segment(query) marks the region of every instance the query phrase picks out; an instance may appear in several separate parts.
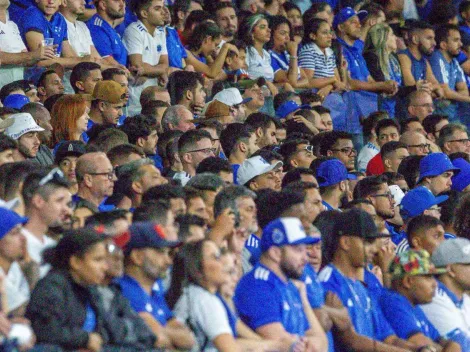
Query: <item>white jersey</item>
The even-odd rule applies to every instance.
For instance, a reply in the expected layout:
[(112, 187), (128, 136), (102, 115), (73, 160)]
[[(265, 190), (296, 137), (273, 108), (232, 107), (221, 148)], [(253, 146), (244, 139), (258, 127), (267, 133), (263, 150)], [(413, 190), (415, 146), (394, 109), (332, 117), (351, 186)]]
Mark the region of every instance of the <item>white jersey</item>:
[[(0, 21), (0, 51), (8, 53), (20, 53), (28, 50), (27, 49), (21, 37), (20, 32), (17, 25), (13, 21), (9, 20), (7, 15), (7, 21), (4, 23)], [(2, 64), (0, 71), (0, 87), (17, 80), (22, 80), (24, 77), (24, 68), (19, 66), (6, 66)]]

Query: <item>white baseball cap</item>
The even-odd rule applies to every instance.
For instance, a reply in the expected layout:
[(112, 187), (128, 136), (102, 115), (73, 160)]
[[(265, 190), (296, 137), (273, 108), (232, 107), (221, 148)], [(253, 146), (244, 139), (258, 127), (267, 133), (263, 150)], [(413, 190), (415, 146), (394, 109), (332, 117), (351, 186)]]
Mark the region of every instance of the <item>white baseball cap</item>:
[(244, 104), (245, 104), (252, 100), (252, 97), (243, 99), (240, 92), (237, 88), (231, 87), (233, 88), (228, 88), (221, 91), (216, 94), (213, 98), (213, 100), (217, 100), (231, 107), (235, 105)]
[(237, 174), (238, 185), (244, 185), (253, 178), (258, 176), (272, 171), (278, 169), (283, 166), (283, 162), (279, 160), (276, 164), (271, 164), (260, 156), (256, 156), (245, 160), (239, 168)]
[(5, 130), (5, 134), (14, 139), (17, 140), (22, 136), (27, 133), (32, 132), (40, 132), (45, 130), (39, 126), (35, 121), (30, 113), (18, 113), (10, 116), (9, 119), (13, 119), (14, 123)]
[(395, 203), (395, 205), (400, 205), (402, 200), (405, 195), (405, 194), (398, 185), (390, 185), (389, 188)]

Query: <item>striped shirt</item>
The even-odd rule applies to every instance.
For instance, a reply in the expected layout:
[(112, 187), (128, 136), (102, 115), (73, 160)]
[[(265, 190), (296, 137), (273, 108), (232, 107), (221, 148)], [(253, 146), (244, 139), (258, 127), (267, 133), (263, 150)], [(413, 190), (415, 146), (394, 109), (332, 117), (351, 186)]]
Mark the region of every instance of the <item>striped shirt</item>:
[(326, 78), (333, 77), (335, 73), (336, 65), (336, 60), (334, 52), (331, 48), (327, 48), (325, 53), (322, 52), (318, 46), (314, 43), (309, 43), (301, 47), (299, 54), (299, 63), (300, 67), (314, 71), (313, 78)]

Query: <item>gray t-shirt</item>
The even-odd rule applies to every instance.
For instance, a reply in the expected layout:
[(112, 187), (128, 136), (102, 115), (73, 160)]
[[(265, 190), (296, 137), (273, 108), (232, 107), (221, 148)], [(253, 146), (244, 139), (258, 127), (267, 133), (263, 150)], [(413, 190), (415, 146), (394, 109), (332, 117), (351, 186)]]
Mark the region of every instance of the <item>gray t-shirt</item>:
[(227, 313), (221, 301), (216, 295), (211, 293), (200, 286), (190, 285), (185, 288), (174, 309), (174, 313), (177, 320), (184, 324), (190, 326), (196, 336), (197, 344), (191, 351), (218, 352), (217, 348), (213, 345), (212, 341), (218, 336), (224, 334), (232, 334)]

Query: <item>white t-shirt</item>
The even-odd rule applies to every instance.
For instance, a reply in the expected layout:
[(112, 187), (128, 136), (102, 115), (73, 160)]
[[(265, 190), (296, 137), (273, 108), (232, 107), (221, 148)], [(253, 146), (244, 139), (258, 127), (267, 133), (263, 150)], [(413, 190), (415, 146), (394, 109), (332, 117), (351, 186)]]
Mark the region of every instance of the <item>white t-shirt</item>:
[(248, 47), (246, 55), (246, 62), (248, 69), (247, 71), (250, 78), (255, 79), (262, 77), (271, 82), (274, 80), (274, 73), (273, 69), (271, 65), (271, 57), (269, 53), (263, 48), (263, 56), (260, 56), (257, 50), (253, 47)]
[(441, 336), (445, 337), (450, 333), (457, 329), (459, 329), (470, 337), (470, 297), (466, 294), (463, 295), (463, 300), (459, 309), (439, 283), (439, 285), (435, 295), (431, 303), (420, 306), (428, 319), (435, 327)]
[(197, 344), (191, 351), (217, 352), (218, 351), (212, 342), (217, 336), (224, 334), (232, 334), (232, 332), (227, 314), (222, 302), (217, 296), (199, 286), (193, 285), (189, 285), (184, 290), (174, 309), (175, 316), (178, 321), (191, 327), (196, 336)]
[[(123, 36), (123, 43), (128, 52), (128, 55), (141, 54), (143, 62), (153, 66), (158, 64), (162, 55), (168, 55), (166, 43), (166, 35), (163, 27), (156, 28), (156, 29), (153, 35), (149, 33), (141, 21), (137, 21), (130, 24), (126, 29)], [(146, 82), (142, 85), (138, 86), (129, 86), (129, 92), (130, 96), (129, 101), (129, 112), (130, 116), (140, 113), (141, 108), (140, 103), (140, 95), (144, 88), (158, 84), (157, 78), (147, 78)]]
[[(27, 50), (27, 49), (21, 37), (20, 32), (17, 25), (13, 21), (9, 20), (7, 15), (7, 20), (6, 24), (0, 21), (0, 51), (8, 53), (19, 53)], [(0, 71), (0, 87), (17, 80), (22, 80), (24, 77), (24, 68), (19, 66), (6, 66), (2, 64)]]
[(29, 301), (30, 297), (30, 291), (28, 283), (24, 275), (18, 262), (13, 262), (7, 274), (4, 273), (2, 267), (0, 270), (5, 276), (5, 286), (8, 309), (8, 312), (12, 311), (18, 308)]
[(88, 28), (85, 23), (81, 21), (77, 21), (73, 23), (69, 21), (64, 17), (67, 26), (68, 40), (70, 44), (75, 51), (78, 56), (82, 57), (91, 54), (91, 46), (93, 46), (93, 43), (90, 32)]
[(28, 252), (30, 256), (34, 261), (40, 265), (40, 278), (44, 277), (50, 269), (50, 265), (46, 264), (42, 264), (42, 252), (47, 248), (55, 246), (57, 243), (56, 241), (45, 235), (43, 237), (43, 242), (25, 228), (22, 228), (22, 233), (25, 237), (27, 241), (27, 246)]
[(358, 156), (358, 170), (361, 172), (365, 172), (367, 168), (367, 166), (370, 160), (377, 155), (380, 151), (380, 149), (372, 143), (368, 142), (361, 150)]

